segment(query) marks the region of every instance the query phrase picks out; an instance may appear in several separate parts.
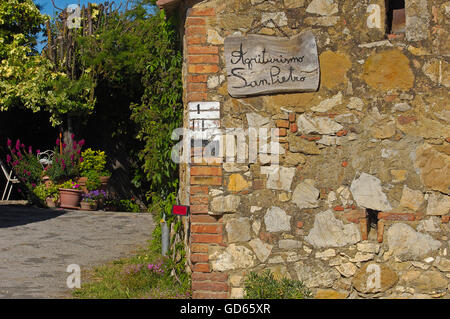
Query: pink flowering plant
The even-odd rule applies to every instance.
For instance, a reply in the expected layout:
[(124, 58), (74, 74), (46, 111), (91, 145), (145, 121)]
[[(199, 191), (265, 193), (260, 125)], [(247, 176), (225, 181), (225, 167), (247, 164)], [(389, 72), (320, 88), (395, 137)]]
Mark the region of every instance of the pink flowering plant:
[[(69, 144), (64, 143), (59, 139), (56, 140), (56, 145), (52, 161), (52, 164), (47, 167), (45, 172), (54, 183), (60, 183), (67, 180), (76, 178), (80, 176), (80, 163), (84, 160), (81, 156), (81, 149), (85, 142), (84, 139), (76, 142), (73, 133), (71, 137), (72, 142)], [(60, 152), (60, 146), (62, 146), (62, 152)]]
[(13, 171), (15, 175), (19, 180), (22, 184), (22, 189), (23, 189), (32, 193), (32, 190), (40, 183), (42, 175), (42, 167), (38, 159), (31, 146), (25, 146), (18, 138), (14, 146), (10, 139), (7, 139), (7, 146), (10, 152), (6, 157), (6, 161)]
[(71, 180), (65, 181), (65, 182), (58, 185), (58, 188), (69, 189), (81, 190), (80, 186), (79, 184), (75, 182), (70, 179)]

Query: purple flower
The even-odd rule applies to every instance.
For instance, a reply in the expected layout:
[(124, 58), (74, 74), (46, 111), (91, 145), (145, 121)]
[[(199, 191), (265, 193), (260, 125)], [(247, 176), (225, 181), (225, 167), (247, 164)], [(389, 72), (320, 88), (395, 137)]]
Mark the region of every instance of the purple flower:
[(6, 156), (6, 160), (8, 164), (10, 163), (11, 159), (12, 159), (10, 155), (9, 154)]
[(15, 147), (18, 152), (20, 149), (20, 142), (19, 138), (16, 142), (16, 143)]
[(12, 149), (11, 152), (13, 154), (17, 153), (16, 152), (15, 149)]
[(40, 150), (38, 149), (36, 150), (37, 154), (40, 154)]
[(75, 136), (76, 135), (72, 133), (71, 135), (71, 139), (74, 140)]
[(7, 146), (10, 147), (11, 147), (12, 143), (12, 142), (8, 137), (7, 142)]
[(81, 140), (80, 140), (78, 144), (80, 147), (84, 145), (85, 144), (85, 140), (83, 139)]
[(29, 154), (32, 154), (32, 146), (29, 146), (28, 149)]
[(57, 146), (59, 146), (60, 142), (60, 140), (61, 139), (57, 138), (56, 143)]

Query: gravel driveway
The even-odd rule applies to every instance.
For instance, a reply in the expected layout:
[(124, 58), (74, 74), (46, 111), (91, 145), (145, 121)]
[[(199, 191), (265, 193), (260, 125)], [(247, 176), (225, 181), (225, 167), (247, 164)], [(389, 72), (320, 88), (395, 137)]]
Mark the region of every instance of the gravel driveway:
[(146, 246), (154, 227), (152, 215), (147, 213), (125, 213), (97, 211), (93, 212), (41, 209), (22, 206), (0, 206), (0, 298), (62, 298), (70, 296), (70, 290), (66, 285), (67, 277), (71, 274), (66, 271), (68, 265), (75, 264), (80, 265), (81, 273), (85, 269), (114, 259), (131, 255), (137, 249)]

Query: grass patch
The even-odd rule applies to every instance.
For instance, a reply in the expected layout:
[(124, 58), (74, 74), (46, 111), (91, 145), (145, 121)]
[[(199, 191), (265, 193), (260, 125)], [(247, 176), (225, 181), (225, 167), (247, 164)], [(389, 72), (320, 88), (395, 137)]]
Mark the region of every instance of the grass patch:
[(169, 259), (157, 254), (148, 248), (139, 252), (134, 256), (113, 261), (107, 264), (96, 267), (86, 272), (81, 284), (81, 288), (73, 290), (72, 294), (73, 298), (86, 299), (181, 299), (185, 299), (190, 298), (190, 277), (185, 273), (173, 275), (174, 263)]
[(252, 272), (245, 278), (244, 285), (244, 299), (305, 299), (311, 298), (311, 292), (301, 281), (284, 278), (280, 279), (276, 279), (270, 270), (266, 270), (261, 273)]

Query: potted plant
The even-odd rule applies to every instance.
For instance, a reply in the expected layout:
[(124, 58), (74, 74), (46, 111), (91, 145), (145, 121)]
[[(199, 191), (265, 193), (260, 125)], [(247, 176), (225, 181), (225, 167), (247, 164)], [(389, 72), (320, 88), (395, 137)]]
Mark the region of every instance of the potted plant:
[(37, 198), (39, 198), (40, 202), (41, 205), (53, 208), (58, 206), (59, 196), (59, 189), (58, 191), (59, 185), (54, 185), (51, 181), (50, 184), (46, 185), (48, 184), (43, 183), (37, 186), (33, 190), (33, 191)]
[(82, 195), (81, 206), (82, 210), (97, 210), (98, 208), (103, 206), (103, 202), (106, 196), (106, 192), (104, 190), (100, 190), (96, 189), (98, 190), (94, 190)]
[(59, 185), (60, 206), (61, 208), (72, 209), (79, 209), (80, 207), (81, 196), (83, 192), (80, 188), (80, 185), (75, 182), (69, 180)]
[[(80, 176), (80, 165), (83, 161), (83, 158), (81, 156), (81, 149), (84, 144), (84, 140), (80, 140), (78, 143), (74, 138), (73, 133), (70, 145), (63, 143), (58, 138), (56, 141), (56, 146), (51, 164), (45, 168), (45, 174), (51, 179), (53, 183), (58, 184), (69, 180), (74, 179)], [(60, 145), (62, 150), (60, 152)]]
[(82, 194), (82, 199), (80, 203), (81, 210), (92, 211), (97, 210), (98, 205), (97, 200), (96, 200), (92, 197), (91, 192), (90, 192), (86, 194)]
[[(80, 164), (80, 173), (81, 177), (78, 181), (82, 186), (85, 191), (89, 191), (100, 188), (101, 189), (106, 190), (107, 185), (111, 174), (108, 170), (105, 169), (107, 159), (106, 155), (104, 151), (96, 150), (92, 150), (90, 147), (81, 153), (83, 160)], [(87, 183), (90, 183), (90, 187), (87, 187)]]

